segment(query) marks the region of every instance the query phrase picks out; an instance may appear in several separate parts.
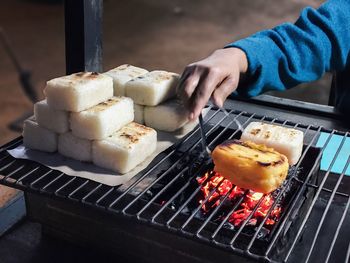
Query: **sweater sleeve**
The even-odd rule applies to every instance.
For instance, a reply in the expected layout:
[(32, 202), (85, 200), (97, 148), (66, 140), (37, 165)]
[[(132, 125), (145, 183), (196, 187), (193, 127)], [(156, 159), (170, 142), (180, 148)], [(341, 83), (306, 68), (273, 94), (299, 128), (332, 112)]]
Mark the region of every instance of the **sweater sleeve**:
[(312, 81), (320, 78), (327, 71), (336, 71), (343, 70), (349, 61), (350, 41), (350, 0), (329, 0), (319, 8), (315, 9), (308, 7), (304, 9), (295, 24), (287, 23), (282, 24), (272, 29), (259, 32), (247, 38), (231, 43), (226, 47), (236, 47), (241, 49), (246, 53), (248, 60), (248, 70), (249, 80), (248, 85), (240, 86), (237, 90), (238, 94), (242, 96), (255, 96), (270, 90), (284, 90), (304, 82)]

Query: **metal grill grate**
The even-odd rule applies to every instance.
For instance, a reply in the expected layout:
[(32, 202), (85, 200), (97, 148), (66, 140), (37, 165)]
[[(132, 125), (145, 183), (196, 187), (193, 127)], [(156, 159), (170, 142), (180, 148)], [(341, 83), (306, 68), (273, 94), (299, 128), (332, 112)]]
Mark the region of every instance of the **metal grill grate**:
[[(303, 168), (303, 163), (313, 151), (321, 132), (329, 134), (324, 146), (316, 154), (312, 164), (304, 171), (305, 177), (291, 176), (287, 181), (298, 186), (294, 194), (288, 208), (274, 229), (267, 246), (261, 246), (259, 238), (265, 222), (284, 193), (286, 187), (279, 192), (272, 207), (268, 211), (267, 216), (254, 229), (245, 244), (237, 245), (243, 236), (247, 240), (246, 229), (253, 214), (258, 208), (264, 197), (256, 204), (251, 213), (238, 228), (230, 231), (226, 227), (229, 217), (243, 201), (243, 196), (220, 222), (212, 223), (214, 216), (222, 207), (233, 187), (221, 198), (218, 206), (203, 220), (197, 220), (202, 206), (217, 189), (222, 181), (211, 191), (206, 199), (189, 212), (183, 211), (189, 203), (193, 201), (205, 182), (191, 189), (191, 180), (203, 174), (211, 164), (197, 158), (201, 149), (199, 129), (198, 127), (178, 143), (157, 156), (147, 169), (122, 186), (111, 187), (85, 179), (69, 176), (31, 161), (14, 159), (5, 151), (21, 144), (23, 139), (19, 138), (0, 148), (0, 183), (13, 187), (54, 197), (83, 203), (90, 206), (104, 209), (116, 214), (129, 217), (172, 232), (209, 243), (221, 248), (250, 258), (269, 262), (298, 261), (302, 258), (307, 262), (320, 260), (327, 262), (348, 259), (350, 254), (349, 211), (350, 179), (344, 174), (350, 162), (350, 149), (348, 149), (346, 165), (341, 174), (336, 174), (331, 171), (349, 134), (344, 132), (298, 123), (232, 110), (228, 116), (218, 109), (211, 108), (205, 119), (205, 130), (211, 151), (218, 144), (228, 139), (240, 136), (234, 119), (238, 119), (244, 127), (254, 120), (261, 120), (303, 130), (305, 135), (305, 145), (302, 156), (295, 169)], [(309, 205), (288, 243), (283, 245), (284, 253), (280, 253), (278, 243), (294, 217), (294, 211), (298, 211), (298, 200), (306, 196), (306, 191), (312, 191)], [(319, 163), (324, 151), (335, 135), (343, 136), (341, 142), (327, 171), (320, 171)], [(176, 208), (172, 207), (174, 202), (185, 193), (185, 197)], [(222, 232), (230, 232), (230, 239), (223, 238)], [(334, 247), (342, 248), (343, 253), (334, 253)], [(313, 181), (311, 176), (318, 172), (318, 181)], [(160, 206), (159, 201), (164, 195), (168, 196)]]

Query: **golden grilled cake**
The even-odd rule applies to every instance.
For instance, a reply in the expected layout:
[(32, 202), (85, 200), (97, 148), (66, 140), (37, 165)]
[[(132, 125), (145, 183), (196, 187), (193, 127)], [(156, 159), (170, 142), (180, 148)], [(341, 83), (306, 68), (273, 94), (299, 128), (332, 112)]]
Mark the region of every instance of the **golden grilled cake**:
[(289, 166), (287, 157), (268, 147), (248, 141), (244, 142), (237, 140), (229, 140), (217, 146), (213, 151), (212, 156), (215, 166), (215, 171), (219, 173), (223, 176), (228, 179), (234, 184), (240, 187), (264, 193), (268, 193), (278, 188), (284, 181), (288, 173)]
[(94, 140), (92, 146), (92, 155), (93, 163), (101, 167), (115, 171), (122, 174), (129, 172), (141, 163), (155, 151), (157, 146), (157, 132), (153, 129), (137, 123), (131, 122), (110, 136), (103, 140)]

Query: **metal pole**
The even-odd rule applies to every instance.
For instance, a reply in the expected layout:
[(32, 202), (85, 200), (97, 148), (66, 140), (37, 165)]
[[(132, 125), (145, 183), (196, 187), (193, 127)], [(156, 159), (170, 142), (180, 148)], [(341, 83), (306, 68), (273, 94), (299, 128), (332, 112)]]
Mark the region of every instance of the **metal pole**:
[(66, 58), (66, 73), (69, 74), (82, 71), (87, 71), (102, 72), (102, 22), (103, 0), (65, 0), (65, 5), (64, 9), (65, 13), (65, 36)]

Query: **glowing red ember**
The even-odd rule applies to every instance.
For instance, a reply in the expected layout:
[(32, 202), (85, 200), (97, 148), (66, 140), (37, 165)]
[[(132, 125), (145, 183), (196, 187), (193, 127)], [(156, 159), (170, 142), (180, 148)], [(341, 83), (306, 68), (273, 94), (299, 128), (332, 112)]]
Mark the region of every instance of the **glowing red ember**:
[[(249, 192), (244, 196), (245, 190), (233, 185), (230, 181), (214, 171), (212, 171), (197, 179), (198, 184), (204, 183), (201, 190), (203, 197), (199, 202), (202, 204), (202, 209), (204, 213), (208, 213), (213, 209), (220, 204), (220, 202), (225, 195), (229, 193), (227, 199), (231, 200), (245, 196), (242, 202), (239, 206), (231, 215), (228, 221), (235, 226), (239, 226), (242, 222), (248, 218), (253, 211), (258, 202), (263, 198), (259, 206), (247, 223), (249, 225), (257, 225), (257, 223), (262, 221), (267, 215), (269, 210), (274, 203), (274, 197), (270, 194), (264, 196), (263, 193), (256, 192), (249, 190)], [(277, 204), (271, 212), (264, 224), (267, 226), (270, 225), (274, 225), (278, 220), (281, 214), (281, 207)], [(212, 175), (207, 182), (205, 182), (211, 174)], [(203, 201), (208, 198), (207, 202)], [(210, 194), (214, 190), (211, 196)]]

